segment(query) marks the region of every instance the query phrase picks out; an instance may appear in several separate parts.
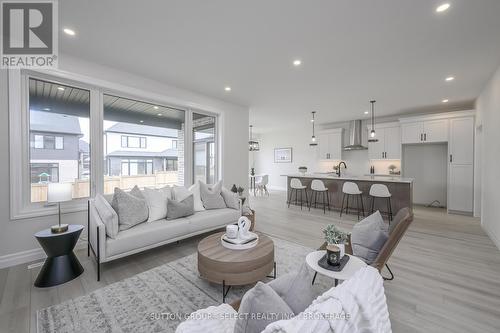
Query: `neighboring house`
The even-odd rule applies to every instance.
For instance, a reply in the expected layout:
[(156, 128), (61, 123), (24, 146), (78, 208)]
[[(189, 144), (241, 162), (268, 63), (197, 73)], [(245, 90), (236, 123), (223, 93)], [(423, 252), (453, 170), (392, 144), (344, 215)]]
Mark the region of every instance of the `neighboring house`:
[(62, 182), (72, 182), (79, 177), (79, 163), (80, 157), (79, 148), (82, 134), (78, 117), (42, 111), (30, 110), (30, 152), (31, 174), (31, 183)]
[(105, 130), (105, 154), (106, 158), (105, 162), (107, 175), (112, 176), (117, 176), (122, 175), (127, 176), (153, 174), (159, 171), (177, 171), (178, 167), (177, 162), (178, 158), (177, 149), (178, 130), (151, 126), (125, 123), (118, 123)]

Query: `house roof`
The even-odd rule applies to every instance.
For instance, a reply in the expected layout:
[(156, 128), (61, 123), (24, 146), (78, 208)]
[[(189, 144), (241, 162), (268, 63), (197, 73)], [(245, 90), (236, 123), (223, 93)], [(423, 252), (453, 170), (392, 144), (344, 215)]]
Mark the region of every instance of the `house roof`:
[(120, 157), (160, 157), (173, 158), (177, 158), (178, 154), (176, 149), (166, 149), (165, 151), (159, 152), (134, 151), (114, 151), (110, 153), (107, 154), (108, 158), (109, 156)]
[(80, 125), (78, 117), (74, 116), (42, 111), (32, 110), (30, 112), (30, 130), (35, 131), (57, 133), (65, 134), (84, 135), (81, 131)]
[(165, 137), (176, 138), (178, 137), (178, 130), (174, 129), (151, 126), (138, 124), (126, 123), (117, 123), (106, 130), (105, 132), (112, 132), (144, 135)]

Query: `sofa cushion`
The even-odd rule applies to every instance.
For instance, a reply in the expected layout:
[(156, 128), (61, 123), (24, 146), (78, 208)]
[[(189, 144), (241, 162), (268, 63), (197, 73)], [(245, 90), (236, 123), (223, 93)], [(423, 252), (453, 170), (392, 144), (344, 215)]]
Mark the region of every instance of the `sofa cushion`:
[(375, 213), (355, 224), (352, 230), (351, 237), (352, 247), (354, 255), (359, 257), (364, 260), (367, 264), (371, 264), (376, 258), (380, 250), (381, 250), (388, 238), (388, 232), (382, 217), (379, 211), (376, 211)]
[(239, 211), (227, 208), (220, 209), (208, 210), (198, 212), (186, 218), (190, 221), (190, 228), (191, 232), (197, 232), (203, 230), (210, 229), (214, 229), (217, 227), (222, 227), (237, 222), (240, 216)]
[(118, 233), (119, 229), (119, 223), (118, 216), (116, 212), (109, 203), (101, 194), (97, 194), (94, 200), (94, 205), (101, 219), (105, 226), (107, 237), (115, 238)]
[(140, 223), (145, 222), (148, 218), (149, 210), (143, 195), (137, 186), (136, 186), (128, 193), (118, 188), (115, 188), (112, 204), (113, 209), (116, 211), (119, 219), (119, 230), (126, 230)]
[(189, 221), (185, 218), (181, 218), (176, 220), (168, 221), (164, 219), (146, 223), (143, 223), (126, 230), (119, 232), (115, 239), (108, 239), (106, 243), (106, 257), (108, 257), (134, 250), (150, 246), (189, 234)]
[(222, 188), (222, 181), (219, 181), (216, 185), (210, 186), (200, 181), (199, 183), (200, 187), (200, 193), (201, 199), (206, 210), (207, 209), (217, 209), (226, 208), (226, 204), (221, 194)]
[(171, 199), (171, 189), (168, 185), (164, 187), (159, 189), (155, 189), (145, 188), (142, 193), (145, 199), (148, 206), (149, 212), (149, 216), (147, 221), (150, 222), (165, 218), (166, 218), (167, 214), (167, 199)]
[(193, 194), (194, 206), (194, 210), (197, 211), (201, 211), (205, 210), (203, 203), (201, 199), (200, 192), (200, 188), (199, 181), (196, 181), (195, 184), (194, 184), (188, 188), (188, 191)]
[(192, 194), (188, 189), (182, 186), (180, 186), (174, 185), (172, 188), (172, 195), (171, 199), (178, 201), (181, 201), (188, 197), (188, 196)]
[(313, 277), (312, 271), (309, 270), (307, 264), (303, 263), (297, 271), (285, 274), (280, 276), (276, 279), (269, 282), (269, 286), (282, 298), (293, 311), (295, 315), (296, 315), (304, 311), (318, 295), (314, 291), (311, 284)]
[[(239, 315), (235, 326), (234, 333), (259, 333), (263, 331), (267, 325), (275, 321), (280, 320), (288, 319), (294, 316), (294, 314), (292, 310), (278, 294), (269, 286), (259, 281), (253, 288), (246, 292), (242, 299), (238, 313)], [(271, 316), (266, 316), (263, 314), (268, 314)]]
[(236, 209), (240, 210), (239, 209), (239, 202), (237, 194), (234, 193), (223, 187), (221, 193), (227, 208)]
[(193, 196), (192, 194), (180, 201), (169, 199), (167, 199), (167, 220), (175, 219), (187, 216), (194, 214), (194, 209)]

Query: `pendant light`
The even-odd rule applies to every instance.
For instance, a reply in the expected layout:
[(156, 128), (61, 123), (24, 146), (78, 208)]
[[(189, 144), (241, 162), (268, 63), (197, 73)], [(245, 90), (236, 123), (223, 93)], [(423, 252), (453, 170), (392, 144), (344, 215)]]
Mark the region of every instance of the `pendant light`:
[(370, 101), (371, 105), (371, 130), (369, 135), (368, 142), (373, 142), (371, 143), (378, 142), (378, 140), (376, 137), (376, 133), (374, 127), (374, 105), (376, 101), (374, 100), (372, 100)]
[(316, 146), (318, 145), (317, 140), (315, 136), (315, 111), (312, 111), (312, 120), (311, 118), (312, 126), (312, 134), (311, 141), (309, 145), (312, 147)]
[(249, 151), (260, 151), (259, 142), (253, 140), (252, 130), (253, 126), (254, 125), (250, 125), (249, 128), (250, 135), (250, 139), (248, 142), (249, 147)]

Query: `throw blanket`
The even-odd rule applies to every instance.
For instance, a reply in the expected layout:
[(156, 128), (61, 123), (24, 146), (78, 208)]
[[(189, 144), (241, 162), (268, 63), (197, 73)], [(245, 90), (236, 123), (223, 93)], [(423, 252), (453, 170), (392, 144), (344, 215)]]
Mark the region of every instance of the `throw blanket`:
[(392, 332), (383, 284), (383, 279), (377, 270), (370, 266), (361, 269), (350, 279), (344, 282), (337, 287), (329, 290), (315, 300), (304, 312), (289, 320), (282, 320), (269, 324), (262, 333), (315, 333), (330, 332), (341, 333), (374, 332), (381, 333)]
[(205, 309), (202, 309), (192, 313), (188, 319), (180, 324), (176, 329), (176, 333), (233, 333), (236, 321), (237, 312), (228, 304), (222, 304), (218, 306), (211, 306)]

